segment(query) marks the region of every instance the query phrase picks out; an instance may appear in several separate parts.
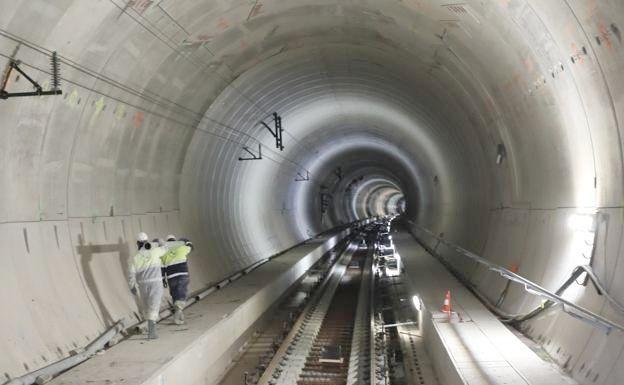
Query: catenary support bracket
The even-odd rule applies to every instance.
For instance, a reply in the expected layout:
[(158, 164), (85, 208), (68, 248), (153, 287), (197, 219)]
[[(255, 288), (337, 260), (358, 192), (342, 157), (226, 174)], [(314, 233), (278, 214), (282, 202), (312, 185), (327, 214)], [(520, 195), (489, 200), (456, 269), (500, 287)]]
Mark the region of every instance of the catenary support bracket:
[[(7, 99), (13, 97), (43, 96), (50, 95), (61, 95), (60, 85), (59, 62), (56, 52), (53, 52), (51, 58), (51, 71), (52, 77), (50, 85), (51, 89), (48, 91), (44, 91), (41, 85), (22, 70), (20, 67), (21, 62), (12, 58), (10, 60), (4, 74), (4, 78), (2, 80), (0, 91), (0, 99)], [(6, 89), (10, 75), (13, 70), (17, 71), (21, 75), (32, 84), (35, 90), (30, 92), (8, 92)]]
[(306, 175), (304, 176), (299, 172), (297, 172), (297, 177), (295, 177), (294, 181), (297, 182), (308, 181), (310, 180), (310, 176), (309, 171), (306, 170)]
[(271, 128), (268, 124), (263, 121), (259, 121), (272, 135), (276, 141), (276, 147), (282, 152), (284, 148), (283, 143), (283, 139), (282, 134), (283, 136), (282, 120), (280, 115), (275, 112), (273, 114), (273, 120), (274, 128)]
[(262, 158), (261, 145), (259, 142), (258, 146), (258, 150), (257, 154), (251, 151), (248, 146), (243, 147), (243, 150), (247, 152), (247, 153), (251, 155), (250, 157), (239, 157), (238, 160), (240, 161), (257, 160), (261, 160)]

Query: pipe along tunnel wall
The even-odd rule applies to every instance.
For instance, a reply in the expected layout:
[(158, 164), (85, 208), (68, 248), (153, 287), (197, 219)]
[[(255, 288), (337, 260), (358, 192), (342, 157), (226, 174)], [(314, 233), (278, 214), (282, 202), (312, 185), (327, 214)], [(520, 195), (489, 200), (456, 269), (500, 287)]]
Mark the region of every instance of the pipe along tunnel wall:
[[(133, 237), (140, 229), (155, 237), (171, 233), (192, 238), (197, 246), (190, 265), (194, 290), (336, 225), (367, 216), (402, 211), (417, 223), (502, 265), (516, 267), (519, 273), (549, 289), (556, 289), (577, 264), (590, 264), (613, 296), (624, 302), (622, 233), (623, 229), (622, 91), (624, 3), (617, 0), (532, 0), (400, 1), (377, 0), (221, 1), (24, 0), (2, 2), (0, 16), (0, 60), (3, 67), (14, 56), (29, 75), (49, 89), (49, 55), (56, 49), (61, 60), (63, 95), (0, 100), (0, 177), (3, 187), (0, 202), (0, 274), (3, 290), (0, 324), (0, 376), (16, 376), (68, 355), (69, 351), (92, 340), (117, 318), (137, 311), (123, 277), (123, 262), (133, 250)], [(522, 325), (523, 329), (582, 384), (604, 383), (606, 378), (624, 379), (623, 335), (615, 331), (610, 336), (556, 310)], [(588, 308), (620, 323), (624, 318), (590, 287), (575, 285), (564, 295)], [(456, 261), (490, 299), (498, 301), (506, 283), (499, 277)], [(513, 284), (500, 304), (506, 312), (532, 309), (538, 301)], [(258, 121), (269, 119), (277, 111), (284, 122), (284, 151), (276, 149), (270, 133)], [(31, 90), (25, 79), (13, 71), (6, 86), (9, 91)], [(261, 142), (263, 160), (238, 161), (245, 145), (254, 151)]]

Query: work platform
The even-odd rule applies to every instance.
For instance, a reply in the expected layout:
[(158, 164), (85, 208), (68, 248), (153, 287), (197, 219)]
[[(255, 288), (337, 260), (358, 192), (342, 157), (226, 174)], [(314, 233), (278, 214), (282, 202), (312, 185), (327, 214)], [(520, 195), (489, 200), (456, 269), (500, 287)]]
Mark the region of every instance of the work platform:
[[(554, 364), (544, 361), (503, 324), (437, 260), (432, 256), (405, 230), (392, 234), (396, 249), (400, 253), (405, 269), (405, 274), (411, 295), (418, 295), (422, 303), (421, 322), (426, 347), (431, 357), (440, 384), (447, 385), (467, 384), (473, 385), (567, 385), (576, 383), (556, 368)], [(451, 309), (459, 315), (449, 322), (448, 315), (440, 312), (447, 289), (451, 291)]]
[(147, 340), (145, 335), (137, 335), (127, 339), (51, 381), (50, 385), (109, 385), (113, 384), (134, 385), (202, 385), (215, 383), (224, 372), (242, 344), (253, 330), (254, 323), (281, 298), (295, 282), (320, 258), (350, 233), (348, 229), (340, 232), (321, 236), (302, 244), (275, 258), (185, 310), (186, 324), (181, 326), (174, 325), (169, 318), (158, 324), (159, 340)]

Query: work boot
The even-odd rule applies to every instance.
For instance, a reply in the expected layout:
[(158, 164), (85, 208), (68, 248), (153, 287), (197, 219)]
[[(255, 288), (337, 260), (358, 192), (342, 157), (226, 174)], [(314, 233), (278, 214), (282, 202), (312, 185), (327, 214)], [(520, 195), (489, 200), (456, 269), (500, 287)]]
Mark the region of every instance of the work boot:
[(180, 325), (184, 324), (183, 313), (181, 309), (176, 308), (174, 314), (173, 320), (176, 325)]
[(149, 320), (148, 321), (148, 339), (157, 339), (158, 337), (156, 333), (156, 325), (155, 321)]
[(174, 304), (174, 315), (173, 320), (176, 325), (180, 325), (184, 324), (184, 313), (183, 315), (184, 302), (182, 301), (176, 301)]

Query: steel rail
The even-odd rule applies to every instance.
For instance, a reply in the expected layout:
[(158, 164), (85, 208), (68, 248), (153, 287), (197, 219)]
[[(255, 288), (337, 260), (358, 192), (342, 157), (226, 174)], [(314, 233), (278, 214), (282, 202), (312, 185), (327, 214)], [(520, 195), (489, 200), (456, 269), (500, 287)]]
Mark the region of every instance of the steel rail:
[(297, 350), (303, 350), (307, 353), (311, 347), (313, 340), (312, 336), (316, 335), (320, 326), (323, 316), (343, 275), (356, 247), (350, 240), (347, 246), (333, 264), (327, 273), (326, 277), (313, 295), (277, 351), (257, 383), (261, 385), (272, 385), (277, 383), (284, 374), (285, 370), (294, 368), (297, 373), (305, 363), (305, 357), (295, 357), (291, 360), (292, 354), (296, 345), (300, 345)]

